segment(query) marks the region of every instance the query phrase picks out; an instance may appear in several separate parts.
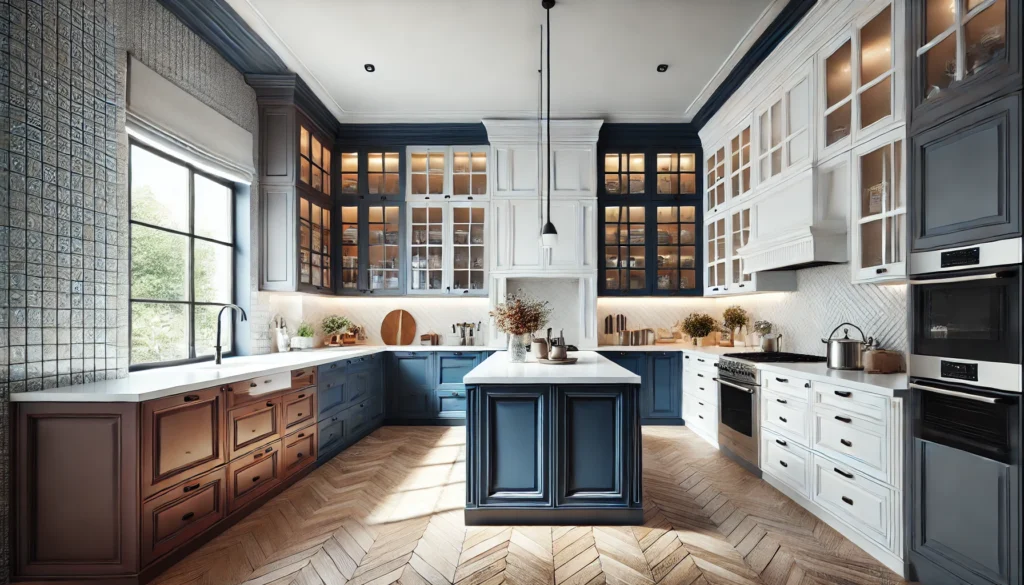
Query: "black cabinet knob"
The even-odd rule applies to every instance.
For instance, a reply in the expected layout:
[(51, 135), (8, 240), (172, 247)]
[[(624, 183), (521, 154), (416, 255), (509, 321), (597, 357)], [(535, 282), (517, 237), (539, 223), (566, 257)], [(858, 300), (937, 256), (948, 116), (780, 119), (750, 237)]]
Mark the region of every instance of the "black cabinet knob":
[(781, 422), (786, 423), (789, 421), (784, 417), (780, 417), (782, 416), (778, 417)]
[(777, 397), (776, 401), (781, 404), (788, 404), (788, 401), (783, 399), (778, 399)]

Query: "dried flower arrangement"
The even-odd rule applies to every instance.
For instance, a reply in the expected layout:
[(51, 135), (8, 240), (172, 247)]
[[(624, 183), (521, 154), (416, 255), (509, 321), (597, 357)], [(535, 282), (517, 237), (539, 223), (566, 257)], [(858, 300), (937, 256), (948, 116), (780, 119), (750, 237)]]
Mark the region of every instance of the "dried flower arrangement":
[(747, 311), (736, 304), (725, 309), (723, 316), (725, 320), (723, 320), (725, 328), (731, 332), (748, 324), (749, 318)]
[(517, 336), (535, 332), (547, 324), (552, 310), (548, 302), (535, 299), (519, 289), (514, 293), (507, 295), (504, 303), (498, 303), (489, 315), (495, 319), (495, 323), (498, 330), (508, 334)]
[(692, 338), (695, 345), (698, 339), (703, 338), (715, 331), (717, 327), (717, 322), (713, 317), (705, 313), (696, 312), (689, 315), (680, 323), (676, 324), (684, 333)]
[(753, 328), (755, 332), (759, 335), (763, 336), (772, 333), (773, 328), (773, 324), (769, 321), (765, 320), (759, 320), (754, 323)]

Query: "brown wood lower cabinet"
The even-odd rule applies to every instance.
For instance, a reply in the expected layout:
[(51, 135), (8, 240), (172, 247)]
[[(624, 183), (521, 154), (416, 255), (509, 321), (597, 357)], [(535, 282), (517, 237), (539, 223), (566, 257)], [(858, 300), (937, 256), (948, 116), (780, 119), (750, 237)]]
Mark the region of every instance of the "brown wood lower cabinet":
[(226, 516), (226, 468), (222, 466), (198, 478), (189, 481), (145, 502), (142, 507), (142, 560), (144, 565), (167, 553), (205, 531)]
[(282, 459), (283, 470), (281, 475), (288, 477), (315, 461), (317, 457), (317, 427), (314, 423), (307, 427), (296, 431), (285, 437), (283, 444), (284, 453)]
[(315, 388), (307, 388), (285, 395), (282, 400), (283, 430), (287, 433), (316, 421), (317, 417), (317, 393)]
[(280, 439), (282, 435), (282, 418), (281, 414), (282, 398), (279, 396), (275, 398), (265, 399), (258, 403), (234, 409), (228, 412), (228, 445), (229, 459), (234, 459), (256, 448)]
[(253, 501), (280, 482), (282, 470), (281, 457), (281, 440), (258, 449), (232, 461), (228, 466), (228, 509), (233, 512), (248, 503)]
[(158, 493), (162, 490), (221, 465), (227, 462), (223, 446), (224, 394), (221, 387), (214, 387), (185, 394), (144, 402), (142, 406), (142, 474), (142, 496), (147, 498)]

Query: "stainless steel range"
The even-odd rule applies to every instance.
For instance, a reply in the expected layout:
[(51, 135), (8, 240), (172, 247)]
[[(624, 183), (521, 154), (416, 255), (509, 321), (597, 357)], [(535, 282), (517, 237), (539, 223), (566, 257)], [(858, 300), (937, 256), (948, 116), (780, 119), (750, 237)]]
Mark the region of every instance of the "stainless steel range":
[(759, 477), (759, 389), (762, 381), (757, 363), (774, 363), (825, 362), (826, 357), (780, 352), (751, 352), (745, 353), (724, 354), (718, 361), (718, 379), (720, 419), (718, 429), (719, 446), (722, 452)]

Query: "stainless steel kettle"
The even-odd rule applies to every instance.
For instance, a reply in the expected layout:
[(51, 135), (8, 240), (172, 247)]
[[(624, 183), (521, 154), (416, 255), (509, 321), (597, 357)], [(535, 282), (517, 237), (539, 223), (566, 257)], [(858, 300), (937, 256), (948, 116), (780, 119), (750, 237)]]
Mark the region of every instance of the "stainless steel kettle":
[[(876, 346), (873, 337), (866, 337), (861, 329), (852, 323), (845, 322), (835, 328), (827, 339), (821, 339), (827, 346), (827, 365), (829, 369), (848, 370), (863, 370), (863, 352)], [(862, 340), (849, 339), (849, 329), (843, 329), (844, 337), (840, 338), (834, 337), (837, 331), (847, 325), (856, 329), (861, 335)]]

